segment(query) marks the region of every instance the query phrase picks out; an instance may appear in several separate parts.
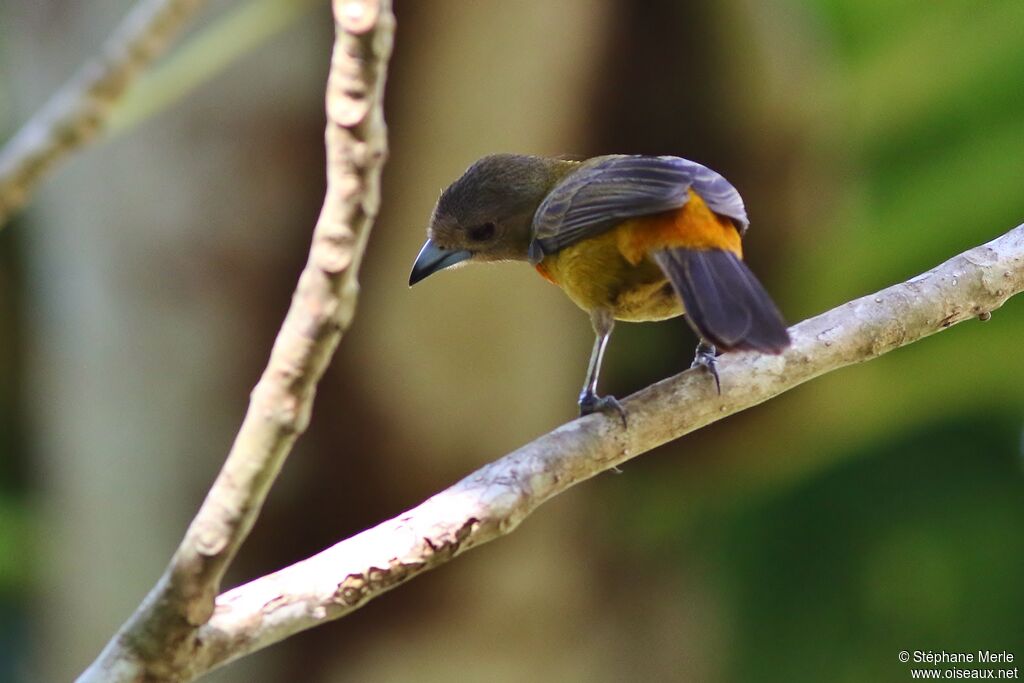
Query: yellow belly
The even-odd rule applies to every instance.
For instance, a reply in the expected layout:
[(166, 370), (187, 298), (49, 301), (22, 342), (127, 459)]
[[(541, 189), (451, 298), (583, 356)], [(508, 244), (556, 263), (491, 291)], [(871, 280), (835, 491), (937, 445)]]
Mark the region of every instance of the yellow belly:
[(655, 250), (675, 248), (706, 249), (712, 248), (728, 250), (742, 257), (739, 232), (731, 221), (710, 211), (700, 197), (691, 191), (689, 201), (677, 210), (627, 220), (605, 233), (580, 241), (544, 258), (537, 268), (541, 275), (561, 287), (576, 304), (585, 310), (605, 309), (611, 311), (615, 319), (634, 322), (660, 320), (680, 315), (684, 312), (683, 306), (664, 273), (648, 255)]
[(599, 308), (611, 311), (615, 319), (636, 322), (662, 320), (683, 314), (683, 306), (661, 269), (652, 261), (645, 257), (635, 264), (629, 262), (618, 248), (622, 226), (596, 237), (574, 244), (546, 257), (538, 269), (550, 280), (561, 287), (575, 304), (588, 312)]

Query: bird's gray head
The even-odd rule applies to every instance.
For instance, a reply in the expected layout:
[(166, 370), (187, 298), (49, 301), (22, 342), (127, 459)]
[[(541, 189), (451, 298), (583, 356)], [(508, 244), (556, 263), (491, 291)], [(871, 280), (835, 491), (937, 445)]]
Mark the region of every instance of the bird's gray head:
[(552, 188), (572, 167), (572, 162), (514, 154), (497, 154), (485, 157), (471, 165), (464, 174), (443, 192), (434, 209), (428, 229), (428, 239), (414, 265), (410, 280), (411, 285), (433, 273), (465, 261), (483, 261), (526, 260), (531, 238), (532, 219), (540, 203)]

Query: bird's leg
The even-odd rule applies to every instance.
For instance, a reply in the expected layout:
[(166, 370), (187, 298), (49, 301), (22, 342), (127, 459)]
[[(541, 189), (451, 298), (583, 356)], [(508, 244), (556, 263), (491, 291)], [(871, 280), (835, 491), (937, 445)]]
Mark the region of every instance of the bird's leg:
[(695, 356), (690, 368), (702, 367), (706, 368), (711, 374), (715, 382), (717, 393), (721, 395), (721, 389), (719, 377), (717, 370), (716, 350), (715, 346), (701, 339), (696, 349)]
[(599, 397), (596, 392), (599, 374), (605, 349), (614, 325), (614, 320), (610, 312), (600, 309), (591, 313), (591, 319), (595, 335), (595, 341), (590, 360), (586, 381), (579, 397), (579, 407), (580, 415), (584, 416), (597, 411), (607, 412), (616, 411), (626, 427), (626, 414), (620, 403), (612, 396)]

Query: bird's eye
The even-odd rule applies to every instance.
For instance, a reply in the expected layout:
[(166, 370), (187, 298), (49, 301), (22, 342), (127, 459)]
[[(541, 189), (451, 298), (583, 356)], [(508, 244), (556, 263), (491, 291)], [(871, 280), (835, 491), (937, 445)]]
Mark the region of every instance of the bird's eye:
[(474, 241), (480, 242), (488, 240), (494, 236), (495, 230), (495, 225), (492, 221), (469, 229), (468, 234), (469, 238)]

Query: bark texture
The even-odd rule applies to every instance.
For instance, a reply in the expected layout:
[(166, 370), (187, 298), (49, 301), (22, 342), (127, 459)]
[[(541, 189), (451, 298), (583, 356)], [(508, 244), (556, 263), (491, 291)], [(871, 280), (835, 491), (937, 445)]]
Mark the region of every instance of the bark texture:
[(307, 427), (316, 387), (355, 311), (358, 289), (357, 274), (370, 229), (378, 210), (380, 175), (386, 153), (386, 131), (381, 107), (387, 63), (393, 39), (394, 23), (389, 0), (334, 0), (336, 32), (326, 96), (327, 125), (326, 132), (328, 183), (324, 204), (314, 232), (308, 261), (300, 276), (291, 305), (273, 347), (268, 365), (253, 392), (248, 410), (225, 463), (162, 578), (79, 681), (190, 680), (203, 672), (195, 658), (196, 630), (210, 618), (223, 575), (253, 525), (269, 489), (297, 438)]

